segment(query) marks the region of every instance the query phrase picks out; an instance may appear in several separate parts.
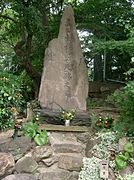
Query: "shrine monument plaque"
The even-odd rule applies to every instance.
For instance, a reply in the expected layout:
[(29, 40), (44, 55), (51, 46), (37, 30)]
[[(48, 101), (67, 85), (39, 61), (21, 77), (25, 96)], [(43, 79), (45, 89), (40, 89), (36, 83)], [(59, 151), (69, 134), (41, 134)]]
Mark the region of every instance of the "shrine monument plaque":
[(83, 56), (76, 28), (73, 11), (71, 6), (66, 7), (61, 20), (60, 28), (58, 38), (54, 39), (50, 41), (48, 47), (45, 52), (44, 65), (39, 94), (39, 101), (42, 109), (48, 109), (52, 111), (61, 111), (61, 107), (66, 110), (75, 109), (79, 112), (86, 112), (86, 102), (88, 95), (88, 74), (85, 62)]

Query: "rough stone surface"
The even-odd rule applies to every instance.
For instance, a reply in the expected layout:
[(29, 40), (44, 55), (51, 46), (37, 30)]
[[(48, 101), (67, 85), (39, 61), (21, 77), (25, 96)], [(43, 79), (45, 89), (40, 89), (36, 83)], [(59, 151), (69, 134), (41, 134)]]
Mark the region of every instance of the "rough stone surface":
[(93, 138), (87, 140), (89, 141), (87, 142), (85, 151), (86, 157), (92, 157), (91, 151), (92, 149), (95, 145), (100, 143), (101, 142), (101, 138), (91, 139)]
[[(8, 165), (8, 161), (6, 163), (2, 151), (0, 154), (2, 154), (0, 160), (0, 179), (5, 178), (2, 180), (23, 180), (21, 179), (28, 180), (64, 180), (62, 179), (69, 180), (78, 180), (78, 176), (80, 169), (82, 165), (82, 157), (85, 156), (85, 148), (86, 146), (83, 141), (87, 137), (86, 133), (81, 133), (82, 136), (77, 135), (80, 133), (66, 132), (55, 132), (57, 131), (52, 132), (48, 132), (49, 142), (46, 146), (35, 146), (35, 144), (32, 144), (30, 140), (26, 137), (17, 137), (14, 139), (10, 138), (8, 135), (4, 140), (0, 141), (0, 150), (10, 152), (15, 156), (13, 158), (11, 154), (13, 161), (13, 166)], [(19, 159), (15, 164), (14, 158)], [(3, 170), (6, 165), (7, 169)], [(30, 176), (29, 174), (35, 174)]]
[(77, 34), (74, 17), (73, 11), (70, 5), (65, 10), (61, 22), (59, 34), (57, 39), (53, 39), (49, 44), (45, 52), (44, 70), (43, 73), (41, 83), (39, 95), (39, 99), (41, 107), (44, 108), (54, 110), (54, 109), (61, 110), (61, 108), (68, 109), (75, 108), (79, 111), (86, 111), (86, 100), (88, 96), (88, 75), (86, 66), (83, 57), (79, 39)]
[(46, 170), (45, 168), (45, 171), (41, 173), (40, 174), (38, 177), (39, 180), (78, 180), (78, 174), (74, 172), (72, 173), (69, 172), (69, 171), (58, 169)]
[(126, 137), (123, 137), (119, 139), (119, 144), (118, 142), (119, 146), (118, 144), (119, 151), (123, 151), (124, 150), (124, 146), (128, 141)]
[(94, 132), (88, 132), (84, 133), (76, 133), (75, 135), (78, 140), (79, 141), (83, 143), (87, 143), (89, 139), (93, 136)]
[(34, 146), (34, 145), (35, 144), (31, 143), (30, 138), (23, 136), (21, 137), (17, 137), (14, 139), (11, 138), (6, 141), (1, 143), (0, 146), (0, 152), (8, 152), (12, 154), (14, 156), (15, 160), (17, 160), (23, 156), (23, 154), (24, 154)]
[(77, 139), (73, 133), (59, 133), (53, 132), (49, 134), (49, 138), (51, 145), (62, 142), (67, 141), (76, 142), (77, 140)]
[(6, 177), (3, 179), (1, 180), (37, 180), (37, 178), (32, 175), (26, 174), (17, 174), (15, 175), (10, 175)]
[(54, 150), (55, 153), (82, 153), (84, 150), (84, 148), (80, 143), (74, 142), (75, 143), (71, 142), (62, 142), (64, 143), (59, 143), (55, 144), (52, 146)]
[(74, 171), (73, 171), (70, 176), (70, 180), (78, 180), (79, 173)]
[(4, 177), (3, 176), (11, 174), (13, 172), (15, 165), (14, 159), (12, 155), (9, 153), (0, 153), (0, 177)]
[(31, 157), (24, 157), (20, 159), (19, 159), (16, 164), (15, 168), (18, 173), (31, 173), (35, 171), (38, 167), (38, 165), (35, 160)]
[(9, 130), (5, 132), (1, 132), (0, 135), (0, 144), (6, 141), (7, 139), (12, 137), (14, 133), (14, 130)]
[(72, 154), (74, 155), (62, 155), (59, 157), (58, 166), (58, 167), (66, 170), (75, 171), (80, 171), (80, 170), (82, 166), (82, 156), (77, 154), (76, 155)]
[(116, 180), (115, 174), (114, 173), (112, 169), (110, 167), (109, 170), (109, 180)]
[(106, 92), (111, 90), (107, 87), (105, 86), (101, 86), (103, 87), (100, 87), (100, 91), (102, 92)]
[(80, 153), (84, 153), (85, 146), (81, 143), (76, 141), (78, 140), (77, 139), (74, 134), (70, 133), (53, 133), (55, 132), (51, 133), (50, 132), (49, 137), (50, 143), (54, 151), (54, 153), (76, 153), (74, 152)]
[(124, 169), (119, 171), (119, 174), (123, 177), (127, 174), (132, 174), (134, 171), (134, 164), (129, 165), (128, 167)]
[[(44, 128), (48, 131), (54, 132), (57, 131), (59, 132), (59, 134), (66, 132), (66, 134), (70, 132), (74, 133), (79, 132), (79, 133), (82, 132), (83, 133), (84, 132), (88, 132), (89, 131), (89, 127), (83, 126), (69, 126), (61, 125), (47, 124), (40, 124), (39, 128), (40, 126), (41, 129), (45, 129)], [(52, 117), (54, 118), (53, 115)]]
[(42, 160), (43, 159), (50, 157), (52, 154), (52, 150), (50, 146), (37, 146), (32, 152), (32, 157), (38, 162)]
[(52, 158), (42, 159), (41, 163), (42, 162), (48, 167), (52, 166), (52, 165), (58, 161), (55, 157), (50, 157)]

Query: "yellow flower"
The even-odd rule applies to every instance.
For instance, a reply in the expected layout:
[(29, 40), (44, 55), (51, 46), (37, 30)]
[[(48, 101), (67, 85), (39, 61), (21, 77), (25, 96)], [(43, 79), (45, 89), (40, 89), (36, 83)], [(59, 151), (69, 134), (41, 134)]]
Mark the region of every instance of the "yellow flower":
[(0, 79), (0, 80), (7, 81), (9, 81), (9, 79), (5, 77), (1, 78)]
[(17, 93), (16, 96), (20, 97), (24, 97), (23, 96), (21, 93)]
[(11, 111), (14, 113), (18, 112), (16, 111), (18, 110), (14, 107), (12, 107)]

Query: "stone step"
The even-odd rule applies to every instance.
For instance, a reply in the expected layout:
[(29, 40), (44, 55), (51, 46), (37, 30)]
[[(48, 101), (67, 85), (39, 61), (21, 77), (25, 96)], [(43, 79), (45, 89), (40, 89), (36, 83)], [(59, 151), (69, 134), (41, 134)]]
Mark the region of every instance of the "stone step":
[(52, 133), (50, 133), (49, 136), (49, 140), (52, 147), (54, 151), (54, 153), (82, 153), (84, 151), (85, 147), (85, 145), (81, 144), (83, 143), (77, 142), (77, 138), (72, 134), (71, 133), (69, 134), (65, 134), (67, 133), (63, 134), (54, 132)]
[(82, 153), (84, 150), (84, 146), (83, 148), (80, 144), (74, 143), (56, 143), (51, 147), (53, 147), (54, 153)]
[(71, 171), (78, 171), (78, 173), (81, 169), (82, 165), (82, 159), (83, 159), (82, 155), (74, 154), (76, 155), (72, 154), (67, 154), (63, 155), (60, 155), (58, 162), (58, 166), (59, 168)]
[(46, 129), (48, 131), (59, 131), (74, 132), (88, 132), (90, 128), (89, 128), (85, 126), (67, 126), (61, 125), (47, 124), (40, 124), (40, 128), (42, 129)]
[(1, 180), (39, 180), (37, 178), (32, 175), (28, 174), (13, 174), (15, 175), (10, 175), (6, 177), (3, 179)]
[(42, 168), (41, 171), (39, 173), (38, 180), (78, 180), (78, 172), (71, 172), (64, 170), (62, 170), (57, 168), (54, 170), (53, 168), (52, 170), (44, 168), (46, 169), (43, 170)]

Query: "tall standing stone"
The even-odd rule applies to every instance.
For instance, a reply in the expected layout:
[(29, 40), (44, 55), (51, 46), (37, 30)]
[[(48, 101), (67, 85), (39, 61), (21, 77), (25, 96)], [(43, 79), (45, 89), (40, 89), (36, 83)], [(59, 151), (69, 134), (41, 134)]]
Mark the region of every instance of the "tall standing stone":
[(59, 33), (58, 38), (54, 39), (49, 43), (48, 47), (45, 52), (44, 68), (41, 83), (39, 95), (39, 99), (41, 107), (53, 110), (59, 110), (61, 106), (66, 110), (74, 108), (78, 111), (86, 111), (86, 100), (88, 96), (88, 75), (86, 66), (84, 61), (82, 52), (79, 39), (77, 33), (76, 28), (73, 11), (71, 6), (67, 6), (65, 10), (61, 20), (60, 29)]

